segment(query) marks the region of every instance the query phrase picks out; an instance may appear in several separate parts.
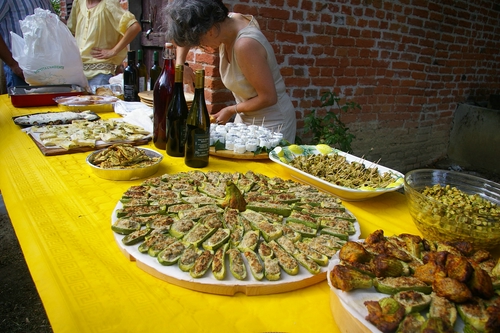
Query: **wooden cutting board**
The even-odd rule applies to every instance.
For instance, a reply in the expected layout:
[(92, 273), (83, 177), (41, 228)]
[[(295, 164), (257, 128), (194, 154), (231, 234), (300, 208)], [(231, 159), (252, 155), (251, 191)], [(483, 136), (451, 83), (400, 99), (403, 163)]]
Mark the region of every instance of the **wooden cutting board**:
[(63, 148), (49, 148), (44, 146), (39, 142), (29, 133), (29, 137), (32, 139), (43, 155), (48, 156), (52, 156), (85, 152), (97, 150), (105, 148), (117, 143), (127, 143), (135, 146), (147, 144), (151, 139), (151, 137), (139, 140), (134, 141), (122, 142), (104, 143), (98, 144), (94, 147), (82, 147), (74, 148), (67, 150)]
[[(151, 91), (147, 91), (139, 92), (138, 95), (143, 103), (146, 102), (147, 102), (151, 104), (153, 103), (153, 91), (149, 90)], [(194, 98), (194, 94), (192, 93), (186, 92), (184, 93), (186, 101), (188, 105), (192, 104)]]
[(258, 160), (269, 159), (269, 157), (268, 153), (262, 153), (255, 155), (254, 153), (250, 152), (246, 152), (242, 154), (236, 153), (233, 152), (235, 151), (227, 150), (218, 150), (216, 151), (214, 147), (210, 147), (210, 155), (215, 156), (233, 159), (252, 160)]

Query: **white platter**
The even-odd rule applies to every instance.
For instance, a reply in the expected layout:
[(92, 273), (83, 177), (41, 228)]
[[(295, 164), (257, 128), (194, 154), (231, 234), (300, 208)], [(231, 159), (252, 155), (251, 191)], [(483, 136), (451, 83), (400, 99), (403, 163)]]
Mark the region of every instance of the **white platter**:
[[(286, 292), (307, 287), (325, 280), (328, 266), (321, 267), (321, 273), (314, 275), (308, 272), (304, 267), (300, 266), (298, 275), (293, 276), (289, 275), (282, 270), (281, 278), (277, 281), (269, 281), (265, 279), (258, 281), (248, 272), (246, 280), (238, 280), (227, 270), (225, 280), (217, 280), (213, 275), (210, 270), (201, 278), (192, 278), (188, 272), (184, 272), (179, 269), (178, 265), (166, 266), (161, 265), (156, 258), (139, 252), (138, 248), (140, 244), (129, 246), (124, 245), (122, 240), (125, 236), (113, 232), (114, 238), (122, 253), (132, 261), (136, 261), (136, 265), (141, 269), (154, 276), (167, 282), (184, 288), (207, 293), (222, 295), (233, 295), (239, 292), (249, 295), (266, 295)], [(356, 233), (348, 238), (351, 240), (358, 240), (361, 234), (359, 224), (356, 220), (355, 225)], [(119, 201), (113, 211), (111, 219), (111, 225), (117, 220), (116, 211), (124, 206)], [(230, 266), (226, 256), (226, 267)]]
[[(363, 189), (354, 189), (337, 185), (310, 174), (292, 166), (286, 163), (279, 158), (274, 150), (269, 153), (269, 158), (274, 162), (282, 166), (288, 170), (292, 178), (299, 181), (315, 187), (319, 189), (330, 193), (346, 201), (360, 201), (375, 197), (385, 193), (399, 190), (403, 187), (404, 175), (396, 170), (391, 169), (339, 150), (334, 149), (330, 154), (336, 153), (345, 157), (348, 162), (354, 162), (363, 163), (368, 168), (377, 168), (380, 174), (384, 174), (388, 172), (393, 174), (394, 182), (392, 187), (367, 190)], [(303, 153), (297, 155), (290, 152), (289, 155), (292, 159), (300, 155), (304, 156), (321, 154), (316, 148), (316, 146), (308, 145), (302, 145)], [(279, 147), (283, 149), (287, 149), (287, 147)]]
[[(330, 274), (334, 267), (340, 263), (338, 253), (331, 258), (328, 268), (327, 279), (332, 294), (331, 298), (333, 303), (333, 297), (337, 298), (341, 306), (347, 311), (349, 315), (364, 326), (358, 330), (353, 330), (349, 329), (343, 330), (343, 327), (340, 328), (342, 332), (381, 332), (371, 323), (364, 318), (369, 314), (364, 304), (365, 301), (376, 300), (390, 296), (388, 295), (377, 292), (374, 287), (367, 289), (361, 289), (345, 292), (334, 287), (333, 286), (330, 278)], [(464, 324), (460, 317), (458, 317), (454, 327), (454, 332), (463, 332)], [(344, 320), (338, 323), (340, 327), (343, 323), (350, 326), (351, 321), (349, 320)], [(332, 313), (335, 318), (338, 312), (339, 313), (338, 309), (332, 306)]]
[(155, 163), (147, 166), (131, 168), (102, 168), (93, 164), (94, 158), (106, 149), (97, 150), (87, 156), (86, 162), (96, 176), (104, 179), (111, 180), (128, 181), (146, 178), (154, 174), (158, 171), (160, 164), (163, 159), (163, 155), (157, 151), (147, 148), (136, 148), (152, 159), (157, 159)]

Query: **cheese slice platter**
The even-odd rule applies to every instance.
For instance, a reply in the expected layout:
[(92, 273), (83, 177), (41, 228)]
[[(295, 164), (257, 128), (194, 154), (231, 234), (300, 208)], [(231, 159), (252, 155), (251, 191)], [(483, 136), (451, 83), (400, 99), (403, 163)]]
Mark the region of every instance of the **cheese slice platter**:
[(49, 156), (67, 154), (90, 151), (101, 149), (117, 143), (127, 143), (133, 145), (140, 145), (147, 144), (151, 139), (151, 133), (139, 126), (128, 123), (119, 117), (115, 119), (100, 119), (95, 121), (81, 120), (76, 120), (69, 124), (57, 125), (34, 125), (24, 130), (32, 139), (43, 154)]

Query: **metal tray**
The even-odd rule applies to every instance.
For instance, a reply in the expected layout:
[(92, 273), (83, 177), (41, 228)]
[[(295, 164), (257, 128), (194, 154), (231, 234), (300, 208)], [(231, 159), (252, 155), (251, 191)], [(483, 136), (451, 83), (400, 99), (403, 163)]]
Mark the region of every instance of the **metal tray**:
[(41, 106), (58, 105), (54, 99), (55, 97), (64, 96), (72, 96), (85, 94), (89, 93), (84, 88), (78, 85), (47, 85), (43, 86), (18, 86), (9, 88), (9, 93), (11, 102), (15, 108)]

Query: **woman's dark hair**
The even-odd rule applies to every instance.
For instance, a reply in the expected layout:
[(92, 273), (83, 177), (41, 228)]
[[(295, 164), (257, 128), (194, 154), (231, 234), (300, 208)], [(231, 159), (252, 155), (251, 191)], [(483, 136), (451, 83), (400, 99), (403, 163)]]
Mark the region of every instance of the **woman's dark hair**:
[(229, 11), (221, 0), (175, 0), (166, 6), (165, 10), (166, 16), (166, 40), (173, 41), (177, 46), (194, 47), (200, 45), (200, 37), (207, 33), (214, 25), (218, 30), (221, 23), (227, 18)]

